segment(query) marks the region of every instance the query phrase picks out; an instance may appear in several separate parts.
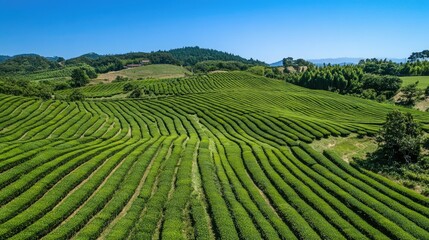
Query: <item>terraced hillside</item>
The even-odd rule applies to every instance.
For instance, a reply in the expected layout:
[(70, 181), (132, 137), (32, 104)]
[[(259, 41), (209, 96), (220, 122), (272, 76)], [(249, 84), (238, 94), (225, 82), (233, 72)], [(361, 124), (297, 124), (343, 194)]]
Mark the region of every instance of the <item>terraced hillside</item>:
[[(74, 102), (44, 101), (0, 94), (0, 239), (63, 239), (67, 238), (84, 239), (318, 239), (429, 239), (429, 199), (368, 171), (351, 167), (331, 152), (318, 153), (306, 144), (329, 135), (347, 135), (352, 132), (371, 133), (377, 130), (392, 106), (322, 91), (312, 91), (282, 82), (240, 73), (219, 73), (211, 75), (175, 80), (141, 81), (145, 88), (152, 89), (154, 95), (145, 99)], [(94, 96), (108, 96), (122, 91), (119, 83), (87, 87), (83, 93)], [(413, 111), (417, 119), (425, 124), (429, 123), (428, 113)]]

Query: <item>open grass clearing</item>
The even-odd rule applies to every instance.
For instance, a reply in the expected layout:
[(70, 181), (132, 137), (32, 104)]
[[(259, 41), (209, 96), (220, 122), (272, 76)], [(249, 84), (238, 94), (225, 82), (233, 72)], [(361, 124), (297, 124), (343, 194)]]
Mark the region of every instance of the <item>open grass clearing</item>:
[(109, 83), (116, 79), (118, 76), (135, 80), (140, 79), (155, 78), (159, 79), (174, 78), (178, 78), (186, 76), (192, 74), (188, 70), (183, 67), (174, 65), (164, 64), (155, 64), (133, 68), (126, 69), (118, 71), (114, 71), (102, 74), (100, 74), (96, 79), (91, 81), (91, 84), (105, 83)]
[(369, 153), (374, 152), (377, 148), (377, 144), (373, 138), (367, 137), (360, 137), (356, 134), (351, 134), (346, 137), (335, 137), (331, 136), (314, 142), (310, 144), (316, 151), (322, 152), (325, 150), (332, 150), (336, 152), (344, 161), (349, 162), (355, 157), (360, 158), (364, 158), (368, 152)]
[(429, 87), (429, 76), (412, 76), (408, 77), (402, 77), (401, 76), (402, 82), (403, 80), (402, 87), (407, 85), (412, 84), (418, 81), (419, 82), (417, 86), (418, 89), (425, 89), (428, 85)]

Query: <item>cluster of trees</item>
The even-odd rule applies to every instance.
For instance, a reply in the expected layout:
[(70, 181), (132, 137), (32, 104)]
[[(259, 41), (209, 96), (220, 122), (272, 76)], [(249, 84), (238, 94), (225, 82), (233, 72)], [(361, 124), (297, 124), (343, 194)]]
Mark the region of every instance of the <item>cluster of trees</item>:
[(72, 71), (71, 76), (70, 86), (75, 88), (84, 86), (89, 83), (90, 79), (93, 79), (97, 77), (97, 74), (94, 69), (81, 68), (77, 68)]
[[(335, 66), (327, 65), (318, 67), (302, 59), (295, 60), (291, 57), (283, 59), (283, 65), (285, 74), (284, 79), (295, 84), (309, 88), (335, 91), (344, 94), (351, 94), (370, 99), (376, 99), (380, 101), (391, 98), (399, 90), (402, 83), (398, 76), (418, 76), (429, 75), (429, 61), (425, 61), (429, 56), (429, 50), (423, 50), (425, 51), (412, 53), (407, 63), (398, 63), (385, 59), (368, 59), (362, 60), (356, 65)], [(404, 89), (406, 97), (399, 102), (409, 105), (415, 97), (412, 85)]]
[(282, 72), (277, 68), (268, 67), (264, 66), (253, 66), (247, 69), (247, 71), (251, 73), (256, 75), (263, 76), (270, 78), (274, 78), (281, 79), (283, 76)]
[[(64, 81), (31, 81), (23, 79), (16, 79), (13, 77), (2, 77), (0, 80), (0, 93), (14, 95), (32, 97), (38, 97), (45, 100), (53, 98), (55, 90), (61, 90), (73, 87), (74, 88), (80, 87), (84, 86), (89, 83), (89, 80), (97, 77), (97, 74), (93, 68), (86, 66), (74, 69), (71, 74), (72, 79), (68, 82)], [(64, 97), (59, 96), (58, 99), (70, 100), (75, 101), (83, 99), (83, 94), (74, 91), (70, 96), (64, 98)]]
[(400, 71), (400, 75), (405, 76), (429, 76), (429, 62), (427, 61), (418, 61), (414, 62), (408, 62), (402, 65), (400, 65), (401, 67), (399, 71)]
[(361, 60), (358, 65), (365, 73), (383, 75), (399, 75), (400, 71), (400, 64), (395, 63), (392, 61), (384, 59), (378, 59), (372, 58), (374, 59), (369, 59)]
[(382, 75), (407, 76), (424, 76), (429, 75), (429, 61), (421, 61), (417, 60), (412, 62), (410, 61), (406, 63), (395, 63), (391, 61), (385, 60), (387, 59), (382, 60), (378, 59), (368, 59), (359, 61), (358, 67), (362, 68), (365, 73), (368, 73)]
[(90, 66), (94, 68), (94, 70), (98, 73), (104, 73), (110, 71), (115, 71), (123, 69), (123, 64), (118, 58), (111, 56), (101, 56), (96, 58), (92, 57), (89, 57), (84, 55), (79, 57), (67, 60), (65, 63), (66, 66), (75, 65), (85, 64)]
[(197, 63), (194, 67), (189, 67), (191, 71), (198, 73), (206, 73), (214, 71), (247, 71), (252, 73), (256, 75), (272, 78), (283, 79), (283, 74), (278, 68), (274, 68), (263, 65), (258, 65), (246, 63), (235, 61), (220, 61), (208, 60), (210, 61), (205, 61)]
[(0, 80), (0, 93), (5, 94), (32, 97), (38, 97), (45, 100), (51, 99), (54, 91), (54, 86), (46, 82), (33, 82), (24, 80), (20, 80), (8, 79), (7, 80), (3, 79), (4, 80)]
[(195, 72), (207, 73), (208, 72), (220, 70), (225, 71), (246, 70), (250, 67), (249, 65), (241, 62), (235, 61), (220, 61), (210, 60), (208, 61), (204, 61), (196, 63), (192, 69)]
[(125, 84), (124, 83), (123, 91), (129, 93), (128, 98), (140, 98), (144, 96), (144, 95), (148, 95), (153, 94), (151, 91), (145, 88), (141, 88), (138, 86), (130, 82)]
[(309, 66), (308, 70), (302, 73), (297, 72), (286, 75), (286, 81), (308, 88), (333, 91), (343, 94), (351, 94), (371, 99), (377, 99), (382, 101), (393, 96), (401, 87), (402, 81), (399, 77), (386, 75), (386, 76), (365, 73), (361, 68), (354, 66), (329, 66), (321, 67)]
[(420, 52), (413, 52), (408, 59), (411, 62), (416, 62), (420, 60), (424, 60), (429, 59), (429, 50), (424, 50)]
[[(302, 67), (307, 67), (314, 66), (312, 63), (307, 61), (303, 59), (296, 59), (296, 60), (291, 57), (287, 57), (289, 58), (284, 58), (282, 61), (285, 73), (300, 72), (302, 72), (300, 71), (305, 68)], [(290, 70), (293, 69), (293, 71)]]

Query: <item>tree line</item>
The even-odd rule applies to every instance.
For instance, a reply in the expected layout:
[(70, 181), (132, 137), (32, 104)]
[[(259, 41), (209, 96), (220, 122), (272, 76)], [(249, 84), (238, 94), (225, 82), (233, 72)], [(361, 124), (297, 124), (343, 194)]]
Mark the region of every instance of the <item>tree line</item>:
[(294, 84), (313, 89), (327, 90), (337, 92), (341, 94), (348, 94), (370, 99), (376, 99), (382, 101), (392, 97), (401, 88), (402, 81), (398, 76), (380, 75), (365, 73), (362, 68), (355, 66), (338, 66), (340, 65), (319, 67), (312, 65), (310, 65), (306, 71), (302, 72), (289, 73), (285, 75), (285, 80)]
[[(317, 66), (309, 62), (302, 59), (284, 58), (283, 61), (284, 74), (282, 77), (287, 81), (308, 88), (325, 90), (337, 92), (341, 94), (348, 94), (374, 100), (383, 101), (392, 97), (400, 90), (402, 82), (399, 76), (422, 76), (429, 75), (429, 61), (424, 61), (428, 56), (429, 51), (426, 50), (419, 53), (412, 53), (407, 63), (398, 63), (385, 59), (368, 59), (362, 60), (356, 65), (329, 65)], [(403, 101), (409, 101), (408, 98)]]

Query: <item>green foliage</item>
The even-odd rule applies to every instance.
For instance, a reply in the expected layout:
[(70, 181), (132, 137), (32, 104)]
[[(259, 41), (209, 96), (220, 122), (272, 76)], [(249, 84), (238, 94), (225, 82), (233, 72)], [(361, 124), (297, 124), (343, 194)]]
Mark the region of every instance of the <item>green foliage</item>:
[(369, 74), (386, 75), (390, 75), (395, 76), (399, 75), (401, 69), (400, 65), (391, 61), (386, 60), (386, 59), (382, 60), (376, 59), (375, 58), (371, 59), (361, 60), (358, 65), (358, 66), (362, 68), (364, 72)]
[(209, 61), (235, 62), (238, 62), (246, 64), (259, 65), (265, 65), (265, 63), (252, 59), (248, 60), (236, 55), (211, 49), (207, 49), (196, 47), (185, 47), (183, 48), (173, 49), (167, 52), (172, 53), (172, 56), (180, 62), (180, 64), (187, 66), (193, 66), (200, 62)]
[(370, 74), (365, 74), (362, 78), (362, 88), (365, 89), (373, 89), (379, 94), (383, 92), (389, 92), (389, 94), (388, 98), (392, 97), (400, 88), (402, 83), (402, 81), (399, 77), (393, 76), (381, 76)]
[(71, 79), (72, 77), (70, 84), (73, 87), (80, 87), (84, 86), (89, 83), (89, 79), (90, 79), (87, 73), (84, 69), (78, 68), (79, 69), (74, 69), (71, 75)]
[(413, 116), (409, 113), (404, 114), (396, 110), (387, 114), (386, 121), (379, 133), (377, 140), (382, 156), (388, 161), (409, 162), (415, 162), (419, 158), (421, 149), (422, 137), (422, 131), (420, 125), (414, 121)]
[(97, 74), (94, 68), (90, 67), (86, 67), (88, 68), (83, 68), (86, 73), (90, 79), (94, 79), (97, 78), (98, 75)]
[(310, 62), (306, 61), (303, 59), (297, 59), (295, 60), (291, 57), (287, 57), (289, 58), (284, 58), (282, 61), (283, 67), (285, 67), (285, 71), (287, 71), (287, 68), (290, 67), (295, 68), (293, 69), (298, 70), (299, 67), (308, 66), (306, 67), (315, 66)]
[(220, 61), (210, 60), (208, 61), (204, 61), (196, 63), (193, 69), (196, 72), (200, 72), (205, 73), (218, 70), (223, 71), (230, 71), (245, 70), (250, 66), (241, 62), (233, 61)]
[(393, 76), (383, 76), (371, 74), (365, 74), (360, 68), (352, 66), (327, 66), (323, 67), (311, 67), (303, 73), (298, 73), (286, 74), (286, 81), (309, 88), (327, 90), (341, 93), (342, 94), (351, 94), (365, 98), (372, 99), (376, 99), (391, 98), (400, 88), (402, 81), (399, 77)]
[(143, 94), (142, 90), (138, 88), (134, 88), (131, 93), (130, 92), (129, 98), (140, 98), (144, 95)]
[(19, 56), (11, 58), (1, 63), (0, 64), (0, 74), (10, 75), (13, 74), (24, 74), (33, 73), (39, 71), (43, 71), (57, 69), (61, 67), (58, 63), (50, 61), (43, 57), (36, 55), (31, 55), (27, 56)]
[(418, 82), (404, 86), (401, 90), (402, 94), (401, 98), (397, 101), (397, 104), (407, 106), (414, 106), (416, 101), (419, 94), (419, 92), (417, 89)]
[(94, 68), (96, 73), (105, 73), (111, 71), (115, 71), (123, 69), (123, 64), (119, 58), (112, 56), (106, 56), (100, 57), (95, 59), (84, 56), (81, 56), (81, 57), (70, 59), (65, 62), (66, 66), (69, 65), (73, 65), (86, 64)]
[[(327, 153), (323, 155), (304, 143), (330, 136), (348, 135), (352, 132), (369, 133), (377, 131), (386, 112), (397, 107), (324, 91), (313, 91), (280, 81), (245, 72), (227, 72), (193, 76), (188, 78), (153, 79), (86, 86), (78, 89), (87, 97), (123, 96), (124, 85), (134, 83), (144, 94), (151, 93), (156, 96), (137, 99), (102, 99), (70, 102), (53, 100), (47, 101), (0, 94), (0, 239), (6, 239), (231, 239), (429, 239), (429, 200), (424, 197), (374, 173), (367, 173)], [(420, 121), (429, 123), (428, 114), (407, 109)], [(58, 92), (68, 96), (75, 88)]]
[(24, 80), (17, 80), (19, 81), (9, 79), (7, 80), (0, 80), (0, 93), (21, 96), (32, 96), (39, 97), (44, 100), (51, 99), (53, 94), (53, 86), (49, 84), (41, 82), (41, 83), (32, 82)]
[(250, 67), (247, 71), (249, 71), (249, 72), (259, 76), (264, 76), (265, 74), (265, 67), (263, 66), (252, 66), (254, 67)]
[(94, 68), (96, 73), (105, 73), (111, 71), (117, 71), (123, 69), (126, 64), (136, 63), (140, 63), (141, 60), (150, 60), (150, 63), (155, 64), (178, 64), (177, 60), (173, 58), (171, 54), (167, 52), (157, 51), (159, 52), (145, 53), (133, 53), (113, 55), (105, 55), (89, 54), (83, 55), (79, 57), (67, 60), (65, 63), (68, 66), (82, 64), (86, 64)]
[(424, 50), (420, 52), (413, 52), (408, 59), (411, 62), (415, 62), (421, 60), (429, 59), (429, 50)]
[(131, 80), (130, 79), (126, 77), (120, 76), (116, 76), (116, 78), (111, 82), (123, 82)]
[(68, 99), (71, 101), (82, 101), (86, 98), (85, 97), (81, 91), (77, 90), (73, 90), (73, 92), (69, 95)]
[(132, 83), (129, 82), (124, 85), (123, 90), (124, 92), (128, 92), (133, 90), (137, 88), (137, 86), (136, 86)]
[(425, 89), (424, 93), (426, 97), (429, 96), (429, 87), (428, 85)]

